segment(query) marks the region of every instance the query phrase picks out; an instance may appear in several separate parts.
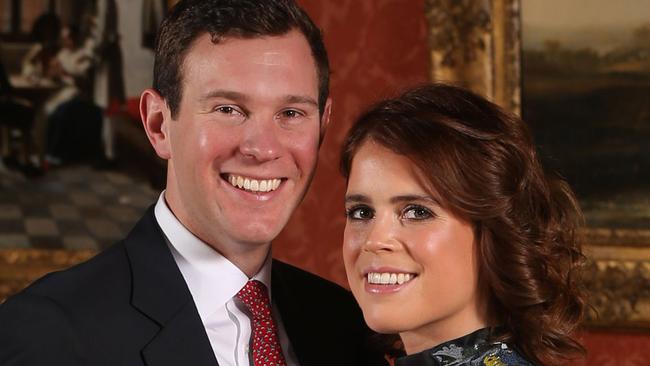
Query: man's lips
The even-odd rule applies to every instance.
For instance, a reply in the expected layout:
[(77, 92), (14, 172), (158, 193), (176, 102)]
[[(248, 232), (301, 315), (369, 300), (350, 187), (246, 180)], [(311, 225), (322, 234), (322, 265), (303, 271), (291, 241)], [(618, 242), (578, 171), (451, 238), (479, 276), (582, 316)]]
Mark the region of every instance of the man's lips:
[(228, 182), (234, 187), (240, 189), (251, 192), (260, 193), (264, 193), (274, 191), (281, 185), (284, 179), (282, 178), (255, 178), (233, 174), (223, 174), (222, 178)]

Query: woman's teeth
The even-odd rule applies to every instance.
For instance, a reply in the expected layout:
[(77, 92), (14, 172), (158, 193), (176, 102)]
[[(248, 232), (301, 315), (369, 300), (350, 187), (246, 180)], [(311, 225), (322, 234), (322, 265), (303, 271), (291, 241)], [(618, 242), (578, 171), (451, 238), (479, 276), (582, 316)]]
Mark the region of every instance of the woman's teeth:
[(380, 284), (387, 285), (402, 284), (409, 281), (416, 276), (408, 273), (383, 273), (371, 272), (367, 274), (367, 280), (369, 284)]
[(238, 188), (243, 189), (254, 192), (268, 192), (276, 190), (280, 186), (281, 181), (280, 179), (276, 179), (260, 180), (233, 175), (229, 175), (228, 180), (231, 185)]

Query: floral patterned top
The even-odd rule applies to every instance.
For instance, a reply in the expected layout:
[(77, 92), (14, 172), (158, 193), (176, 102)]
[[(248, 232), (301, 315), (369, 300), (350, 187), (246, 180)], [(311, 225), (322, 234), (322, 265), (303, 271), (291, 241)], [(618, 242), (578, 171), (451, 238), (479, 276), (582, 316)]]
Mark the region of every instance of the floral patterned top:
[(533, 364), (525, 359), (514, 349), (502, 342), (488, 342), (490, 332), (490, 328), (483, 328), (463, 337), (443, 343), (433, 348), (414, 354), (398, 358), (395, 363), (395, 366), (510, 366), (533, 366)]

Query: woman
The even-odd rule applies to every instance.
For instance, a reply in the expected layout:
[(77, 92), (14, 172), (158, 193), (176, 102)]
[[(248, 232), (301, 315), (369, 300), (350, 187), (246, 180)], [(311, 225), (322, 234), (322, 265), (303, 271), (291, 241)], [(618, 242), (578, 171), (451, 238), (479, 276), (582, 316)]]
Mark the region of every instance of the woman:
[(348, 183), (346, 197), (347, 220), (344, 239), (344, 260), (349, 283), (370, 327), (380, 333), (398, 333), (408, 356), (396, 360), (396, 365), (556, 365), (584, 351), (572, 335), (583, 315), (584, 299), (577, 277), (583, 258), (576, 236), (580, 215), (576, 200), (565, 182), (544, 172), (537, 158), (531, 135), (522, 121), (475, 94), (454, 86), (430, 85), (409, 91), (397, 98), (380, 103), (363, 115), (351, 129), (344, 144), (341, 166)]

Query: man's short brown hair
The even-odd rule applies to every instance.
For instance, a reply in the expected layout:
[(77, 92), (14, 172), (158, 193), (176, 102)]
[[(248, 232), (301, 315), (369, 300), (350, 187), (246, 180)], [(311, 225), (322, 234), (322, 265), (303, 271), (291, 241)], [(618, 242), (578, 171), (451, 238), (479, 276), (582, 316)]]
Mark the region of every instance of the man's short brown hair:
[(165, 99), (174, 119), (177, 115), (182, 97), (182, 67), (187, 53), (195, 40), (204, 33), (209, 33), (215, 45), (226, 37), (249, 38), (284, 35), (294, 29), (300, 31), (309, 43), (316, 65), (319, 82), (319, 107), (321, 115), (329, 93), (329, 64), (327, 54), (320, 31), (305, 12), (292, 0), (182, 0), (172, 8), (162, 24), (156, 41), (153, 86)]

